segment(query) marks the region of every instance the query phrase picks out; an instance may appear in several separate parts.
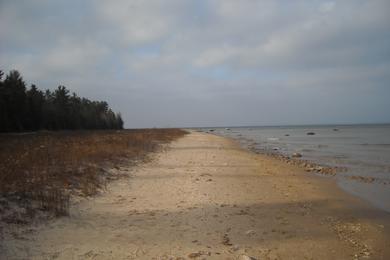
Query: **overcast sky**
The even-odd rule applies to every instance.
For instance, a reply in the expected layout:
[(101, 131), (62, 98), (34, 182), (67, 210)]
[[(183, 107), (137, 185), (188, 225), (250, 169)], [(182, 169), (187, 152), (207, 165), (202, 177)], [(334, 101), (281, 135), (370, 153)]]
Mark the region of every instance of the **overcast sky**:
[(305, 124), (390, 122), (390, 0), (293, 1), (289, 0), (270, 1), (242, 0), (114, 0), (107, 1), (85, 0), (24, 0), (0, 0), (0, 69), (7, 72), (11, 69), (19, 70), (28, 84), (35, 83), (42, 89), (53, 89), (62, 84), (82, 96), (98, 100), (106, 100), (114, 110), (122, 113), (126, 127), (162, 127)]

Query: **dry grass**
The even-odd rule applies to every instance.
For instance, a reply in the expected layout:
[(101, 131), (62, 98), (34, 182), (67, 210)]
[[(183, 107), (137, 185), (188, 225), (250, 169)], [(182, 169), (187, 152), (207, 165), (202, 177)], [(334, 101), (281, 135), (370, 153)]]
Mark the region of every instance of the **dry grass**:
[(57, 215), (67, 215), (71, 193), (87, 196), (95, 194), (98, 190), (102, 189), (107, 181), (113, 177), (106, 169), (119, 167), (124, 163), (129, 164), (144, 160), (149, 153), (155, 151), (161, 144), (169, 142), (185, 134), (185, 131), (177, 129), (147, 129), (143, 130), (101, 131), (53, 132), (43, 132), (27, 134), (4, 134), (0, 136), (0, 216), (4, 222), (20, 223), (33, 218), (37, 212), (43, 211)]

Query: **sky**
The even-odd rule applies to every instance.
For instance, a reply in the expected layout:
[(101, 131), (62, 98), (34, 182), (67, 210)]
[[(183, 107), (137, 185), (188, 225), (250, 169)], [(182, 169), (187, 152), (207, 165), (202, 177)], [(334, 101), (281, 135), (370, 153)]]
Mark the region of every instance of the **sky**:
[(124, 0), (99, 1), (95, 0), (0, 0), (0, 69), (6, 72), (12, 69), (19, 70), (28, 84), (35, 83), (40, 89), (53, 89), (62, 84), (80, 96), (96, 100), (105, 100), (117, 112), (121, 112), (127, 128), (215, 126), (363, 123), (390, 122), (390, 0), (343, 0), (337, 1), (305, 0)]

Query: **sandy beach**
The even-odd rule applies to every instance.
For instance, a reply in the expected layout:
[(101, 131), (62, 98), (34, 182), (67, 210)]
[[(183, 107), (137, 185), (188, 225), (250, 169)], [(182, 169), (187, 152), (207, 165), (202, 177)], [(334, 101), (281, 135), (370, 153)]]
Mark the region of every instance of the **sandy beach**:
[(4, 234), (2, 259), (390, 259), (390, 214), (377, 209), (358, 198), (352, 196), (339, 189), (332, 178), (317, 176), (303, 169), (264, 155), (251, 153), (242, 149), (232, 140), (210, 134), (193, 132), (172, 143), (164, 150), (155, 154), (150, 162), (136, 167), (122, 167), (118, 171), (129, 175), (109, 183), (106, 191), (90, 199), (85, 199), (73, 204), (69, 217), (63, 217), (34, 227), (14, 228)]

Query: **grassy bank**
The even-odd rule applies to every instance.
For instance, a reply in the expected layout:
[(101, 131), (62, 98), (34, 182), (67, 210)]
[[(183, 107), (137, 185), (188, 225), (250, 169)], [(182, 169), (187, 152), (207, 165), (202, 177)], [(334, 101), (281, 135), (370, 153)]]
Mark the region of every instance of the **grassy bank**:
[(1, 222), (14, 223), (24, 222), (34, 218), (37, 213), (44, 211), (54, 215), (67, 215), (69, 206), (70, 197), (73, 193), (82, 196), (89, 196), (94, 194), (99, 190), (103, 188), (107, 181), (115, 177), (109, 169), (118, 168), (124, 164), (135, 163), (144, 160), (150, 152), (154, 151), (164, 144), (184, 135), (185, 131), (177, 129), (147, 129), (143, 130), (97, 131), (81, 131), (43, 132), (24, 134), (0, 134), (0, 212)]

